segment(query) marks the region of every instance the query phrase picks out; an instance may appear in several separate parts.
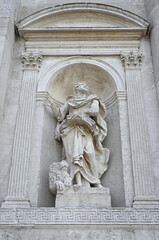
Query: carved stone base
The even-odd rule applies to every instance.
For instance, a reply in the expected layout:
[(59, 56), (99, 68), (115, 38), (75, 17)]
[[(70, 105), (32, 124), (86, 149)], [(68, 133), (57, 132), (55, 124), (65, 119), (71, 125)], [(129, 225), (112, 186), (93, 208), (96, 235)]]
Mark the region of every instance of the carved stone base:
[(109, 188), (94, 188), (88, 187), (90, 188), (84, 187), (77, 187), (73, 186), (63, 192), (58, 191), (56, 197), (56, 199), (55, 206), (59, 208), (68, 207), (91, 207), (100, 208), (111, 207), (111, 199), (110, 192)]
[(27, 199), (12, 199), (14, 198), (9, 199), (8, 196), (2, 204), (2, 208), (29, 208), (30, 206), (30, 201)]
[(155, 197), (157, 196), (150, 196), (150, 197), (148, 196), (144, 198), (144, 196), (140, 196), (142, 197), (137, 197), (134, 199), (133, 208), (150, 208), (148, 209), (153, 208), (159, 208), (159, 200)]

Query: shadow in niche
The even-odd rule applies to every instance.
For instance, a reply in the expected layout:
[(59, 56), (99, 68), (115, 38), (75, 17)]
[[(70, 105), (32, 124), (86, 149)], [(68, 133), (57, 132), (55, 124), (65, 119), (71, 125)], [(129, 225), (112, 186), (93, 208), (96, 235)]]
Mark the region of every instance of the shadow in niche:
[(106, 119), (108, 131), (108, 134), (106, 138), (103, 142), (103, 146), (108, 148), (110, 151), (110, 156), (109, 160), (108, 169), (103, 175), (101, 179), (102, 185), (105, 187), (109, 187), (111, 196), (112, 207), (123, 207), (125, 206), (124, 187), (123, 176), (123, 172), (121, 148), (120, 131), (118, 107), (118, 103), (116, 102), (111, 108), (107, 109), (107, 114)]
[(40, 185), (38, 195), (38, 207), (54, 207), (55, 205), (55, 197), (51, 192), (49, 189), (49, 167), (53, 162), (57, 162), (61, 160), (62, 156), (61, 151), (61, 143), (55, 140), (55, 134), (56, 120), (53, 115), (52, 111), (49, 107), (45, 107), (44, 120), (43, 132), (42, 141), (42, 147), (41, 152), (42, 152), (41, 156), (40, 167)]
[[(58, 101), (64, 102), (68, 96), (73, 94), (73, 89), (74, 83), (79, 81), (86, 80), (90, 89), (92, 93), (96, 93), (102, 100), (106, 100), (105, 96), (109, 97), (113, 95), (116, 89), (113, 78), (109, 73), (97, 66), (90, 64), (81, 63), (77, 63), (65, 67), (54, 75), (49, 81), (47, 90), (52, 97)], [(108, 127), (108, 135), (104, 141), (102, 145), (110, 150), (110, 157), (108, 170), (104, 173), (101, 179), (102, 185), (105, 187), (109, 187), (111, 195), (113, 207), (124, 207), (125, 203), (124, 196), (124, 187), (123, 178), (122, 163), (121, 146), (120, 137), (119, 114), (118, 104), (114, 103), (107, 111), (106, 119)], [(45, 107), (43, 132), (42, 145), (42, 149), (40, 171), (40, 185), (38, 197), (38, 207), (55, 207), (55, 197), (49, 189), (49, 167), (53, 162), (57, 162), (61, 161), (61, 143), (55, 140), (55, 136), (56, 120), (53, 116), (51, 109)]]

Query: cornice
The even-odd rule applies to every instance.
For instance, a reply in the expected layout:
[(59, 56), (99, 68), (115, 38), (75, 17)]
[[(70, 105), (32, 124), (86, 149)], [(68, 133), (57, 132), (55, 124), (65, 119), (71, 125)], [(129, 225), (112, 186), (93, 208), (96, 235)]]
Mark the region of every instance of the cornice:
[[(147, 29), (149, 24), (146, 20), (137, 15), (123, 9), (112, 6), (100, 4), (83, 3), (72, 4), (66, 4), (48, 8), (37, 12), (21, 20), (16, 24), (19, 34), (23, 38), (28, 41), (33, 39), (37, 41), (42, 40), (46, 41), (56, 39), (61, 36), (61, 39), (67, 35), (73, 39), (77, 36), (78, 32), (80, 37), (82, 33), (82, 38), (85, 38), (86, 31), (90, 38), (92, 33), (99, 33), (107, 40), (112, 38), (115, 40), (124, 39), (131, 40), (137, 40), (146, 34)], [(94, 14), (94, 22), (90, 25), (89, 19), (83, 24), (72, 26), (73, 21), (71, 21), (71, 15), (76, 13), (81, 13)], [(100, 24), (100, 21), (96, 14), (102, 14), (104, 18), (108, 18), (110, 22), (107, 26)], [(65, 23), (65, 17), (62, 21), (63, 14), (67, 15), (67, 21), (70, 17), (70, 22), (69, 22), (63, 26), (63, 23)], [(55, 19), (61, 20), (59, 26), (53, 25)], [(96, 25), (96, 17), (99, 20), (97, 28)], [(96, 38), (100, 39), (102, 38), (96, 34)], [(82, 18), (79, 18), (79, 23)], [(93, 34), (92, 39), (95, 37)], [(48, 17), (48, 21), (44, 21), (47, 19)], [(116, 35), (113, 35), (115, 31)]]

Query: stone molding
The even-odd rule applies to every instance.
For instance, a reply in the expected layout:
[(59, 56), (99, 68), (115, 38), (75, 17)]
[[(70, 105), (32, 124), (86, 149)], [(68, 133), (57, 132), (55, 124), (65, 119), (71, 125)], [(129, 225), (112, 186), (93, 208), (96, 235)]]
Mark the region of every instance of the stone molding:
[[(39, 52), (42, 51), (43, 55), (50, 56), (71, 56), (75, 55), (92, 56), (106, 55), (113, 56), (111, 55), (116, 56), (120, 55), (121, 51), (123, 52), (130, 51), (137, 51), (139, 47), (139, 40), (129, 41), (126, 40), (112, 41), (107, 40), (103, 41), (97, 40), (94, 37), (93, 41), (84, 41), (77, 39), (75, 39), (71, 41), (63, 41), (63, 38), (59, 41), (47, 41), (46, 40), (45, 45), (43, 41), (26, 41), (25, 43), (25, 47), (27, 51), (32, 51), (36, 48)], [(82, 44), (82, 49), (81, 47), (79, 48)]]
[[(127, 40), (129, 41), (133, 40), (137, 40), (146, 35), (147, 29), (149, 23), (144, 19), (137, 15), (125, 10), (116, 7), (103, 4), (85, 3), (75, 3), (71, 4), (65, 4), (47, 8), (30, 15), (25, 18), (21, 20), (16, 24), (18, 32), (20, 37), (24, 38), (28, 42), (39, 42), (43, 41), (47, 44), (48, 40), (52, 42), (56, 41), (61, 42), (64, 38), (70, 41), (70, 38), (75, 41), (80, 39), (88, 41), (88, 39), (94, 41), (94, 39), (103, 40), (113, 41), (115, 40), (119, 41), (122, 39), (123, 41)], [(92, 12), (94, 14), (93, 23), (91, 19), (91, 28), (90, 25), (90, 21), (88, 18), (84, 23), (80, 20), (84, 17), (79, 18), (78, 24), (76, 24), (76, 19), (75, 14), (80, 12), (85, 14), (88, 13), (89, 17)], [(104, 17), (101, 22), (99, 18), (99, 14), (102, 14)], [(108, 20), (103, 25), (103, 19), (107, 18)], [(65, 18), (63, 18), (63, 14), (67, 19), (67, 25), (65, 22)], [(55, 22), (57, 20), (56, 24), (51, 24)], [(111, 18), (110, 24), (106, 24), (110, 21)], [(73, 18), (70, 17), (74, 14)]]
[[(103, 102), (108, 110), (110, 108), (117, 102), (117, 100), (125, 101), (127, 100), (127, 96), (126, 91), (116, 91), (110, 98)], [(61, 107), (63, 103), (56, 100), (57, 99), (52, 98), (48, 92), (44, 91), (40, 91), (36, 93), (36, 100), (39, 106), (40, 102), (42, 106), (46, 100), (54, 102), (57, 106)]]
[(159, 225), (159, 209), (138, 209), (126, 208), (122, 209), (118, 208), (114, 209), (110, 208), (106, 209), (84, 208), (85, 209), (77, 208), (63, 208), (65, 209), (57, 208), (28, 208), (6, 209), (0, 208), (0, 225), (9, 225), (28, 226), (35, 225), (33, 226), (44, 225), (88, 225), (92, 224), (101, 225)]
[(23, 65), (23, 70), (39, 70), (41, 66), (42, 58), (42, 54), (30, 52), (26, 52), (28, 53), (22, 53), (21, 57), (21, 61)]
[(129, 53), (121, 53), (121, 60), (125, 69), (134, 69), (138, 68), (139, 69), (141, 68), (142, 60), (142, 53), (139, 53), (131, 52)]
[(118, 16), (119, 18), (123, 18), (126, 20), (128, 20), (137, 25), (138, 27), (147, 28), (149, 24), (146, 20), (139, 16), (128, 11), (124, 10), (121, 8), (104, 4), (88, 3), (69, 3), (71, 4), (67, 4), (59, 5), (55, 7), (51, 7), (35, 13), (30, 15), (27, 17), (21, 20), (17, 23), (17, 27), (21, 30), (30, 27), (36, 21), (40, 22), (40, 24), (42, 19), (47, 16), (49, 17), (53, 15), (57, 16), (57, 14), (66, 13), (70, 14), (70, 11), (73, 12), (78, 10), (83, 11), (87, 10), (89, 11), (93, 11), (107, 13)]

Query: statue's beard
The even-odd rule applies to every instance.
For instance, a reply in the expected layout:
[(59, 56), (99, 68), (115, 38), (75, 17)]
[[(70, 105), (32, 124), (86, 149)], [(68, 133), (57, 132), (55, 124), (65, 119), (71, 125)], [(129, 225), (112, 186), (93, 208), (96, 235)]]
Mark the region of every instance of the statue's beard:
[(76, 92), (80, 94), (80, 93), (83, 94), (88, 94), (89, 92), (89, 90), (85, 89), (78, 89)]

